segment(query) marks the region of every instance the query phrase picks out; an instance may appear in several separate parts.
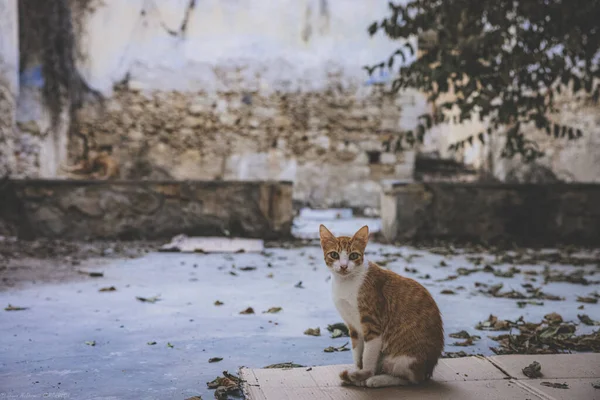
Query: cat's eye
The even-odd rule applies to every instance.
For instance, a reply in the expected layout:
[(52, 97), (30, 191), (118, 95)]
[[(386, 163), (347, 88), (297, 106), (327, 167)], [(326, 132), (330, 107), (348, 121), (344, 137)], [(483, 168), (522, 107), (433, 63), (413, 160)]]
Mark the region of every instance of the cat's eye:
[(330, 251), (329, 256), (334, 259), (339, 259), (339, 255), (338, 253), (334, 251), (335, 252), (331, 252)]
[(359, 258), (359, 254), (354, 252), (349, 255), (349, 259), (351, 260), (355, 260)]

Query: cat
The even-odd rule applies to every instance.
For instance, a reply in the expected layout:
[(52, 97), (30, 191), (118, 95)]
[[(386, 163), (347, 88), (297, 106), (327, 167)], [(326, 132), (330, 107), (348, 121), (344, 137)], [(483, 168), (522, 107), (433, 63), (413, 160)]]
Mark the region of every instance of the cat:
[(101, 151), (90, 150), (87, 157), (78, 162), (73, 166), (64, 166), (63, 169), (67, 172), (72, 173), (89, 175), (91, 178), (103, 180), (118, 178), (120, 171), (118, 162), (105, 150)]
[(331, 271), (334, 304), (348, 328), (352, 343), (352, 353), (356, 368), (350, 371), (344, 370), (340, 375), (343, 384), (370, 387), (382, 387), (423, 383), (430, 378), (444, 348), (444, 329), (439, 308), (427, 289), (413, 279), (404, 277), (365, 260), (365, 251), (369, 237), (368, 227), (364, 226), (356, 232), (352, 238), (344, 236), (335, 237), (324, 225), (320, 225), (320, 239), (326, 265)]

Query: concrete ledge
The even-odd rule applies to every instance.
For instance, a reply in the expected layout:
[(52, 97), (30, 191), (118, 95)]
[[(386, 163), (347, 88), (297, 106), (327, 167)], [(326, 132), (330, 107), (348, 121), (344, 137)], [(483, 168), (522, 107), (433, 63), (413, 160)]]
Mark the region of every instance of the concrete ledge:
[(546, 246), (569, 244), (596, 246), (600, 244), (600, 184), (510, 184), (452, 183), (444, 182), (426, 183), (387, 182), (383, 186), (381, 203), (382, 233), (387, 240), (424, 240), (437, 239), (466, 241), (511, 242), (528, 246)]
[[(339, 373), (354, 366), (350, 365), (337, 365), (307, 368), (279, 369), (241, 369), (240, 373), (243, 383), (243, 391), (247, 400), (316, 399), (340, 400), (345, 399), (361, 400), (374, 399), (425, 399), (481, 400), (532, 399), (591, 399), (598, 398), (598, 390), (593, 387), (600, 377), (600, 353), (588, 354), (540, 355), (515, 355), (495, 357), (470, 357), (454, 359), (441, 359), (435, 370), (431, 381), (417, 386), (378, 388), (347, 387), (340, 384)], [(538, 361), (541, 365), (542, 377), (535, 379), (528, 378), (520, 371), (534, 361)], [(545, 386), (555, 384), (568, 384), (568, 389), (559, 389)]]
[(181, 233), (197, 236), (216, 236), (227, 234), (234, 236), (268, 239), (291, 236), (292, 214), (292, 182), (186, 181), (83, 181), (61, 180), (14, 180), (6, 182), (0, 190), (0, 227), (26, 238), (41, 237), (68, 239), (165, 239)]

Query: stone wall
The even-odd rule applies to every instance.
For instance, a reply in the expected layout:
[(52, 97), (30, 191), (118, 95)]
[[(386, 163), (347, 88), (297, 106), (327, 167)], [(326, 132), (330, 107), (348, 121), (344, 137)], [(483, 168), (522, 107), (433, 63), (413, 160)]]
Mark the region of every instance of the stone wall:
[(196, 181), (174, 182), (169, 181), (121, 182), (46, 180), (17, 180), (9, 182), (0, 188), (2, 196), (0, 216), (6, 230), (10, 228), (13, 232), (4, 232), (26, 238), (43, 237), (80, 240), (91, 239), (166, 239), (181, 233), (198, 236), (225, 235), (270, 239), (286, 238), (290, 236), (293, 216), (292, 201), (292, 185), (288, 182), (204, 182)]
[(596, 246), (600, 245), (600, 184), (512, 184), (408, 183), (387, 183), (382, 195), (382, 231), (387, 240), (418, 240), (440, 239), (460, 241), (487, 242), (497, 244), (501, 242), (535, 246), (551, 246), (561, 244), (570, 244)]
[[(294, 200), (317, 206), (345, 205), (355, 207), (378, 206), (381, 179), (410, 177), (412, 173), (413, 152), (396, 152), (383, 144), (398, 134), (403, 102), (411, 99), (407, 93), (400, 101), (385, 94), (381, 88), (369, 88), (367, 95), (358, 97), (356, 88), (345, 89), (333, 84), (322, 91), (290, 93), (283, 92), (266, 94), (258, 91), (204, 92), (186, 93), (174, 91), (144, 92), (129, 88), (116, 90), (99, 118), (95, 118), (92, 109), (81, 125), (81, 132), (87, 136), (94, 147), (112, 147), (113, 155), (121, 163), (122, 179), (289, 180), (294, 182)], [(71, 140), (71, 153), (73, 159), (82, 153), (81, 142)]]
[(14, 146), (15, 134), (16, 100), (19, 92), (18, 71), (19, 58), (18, 49), (17, 8), (17, 0), (3, 0), (0, 4), (0, 178), (10, 173), (14, 172)]

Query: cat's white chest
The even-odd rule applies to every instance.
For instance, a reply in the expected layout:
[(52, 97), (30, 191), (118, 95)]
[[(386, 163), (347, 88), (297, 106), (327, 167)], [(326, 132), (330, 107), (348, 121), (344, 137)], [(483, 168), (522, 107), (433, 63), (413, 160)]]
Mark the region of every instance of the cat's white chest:
[(344, 322), (352, 327), (361, 334), (362, 332), (360, 320), (360, 316), (358, 306), (358, 293), (363, 280), (361, 276), (353, 280), (334, 279), (332, 281), (333, 297), (334, 303)]

